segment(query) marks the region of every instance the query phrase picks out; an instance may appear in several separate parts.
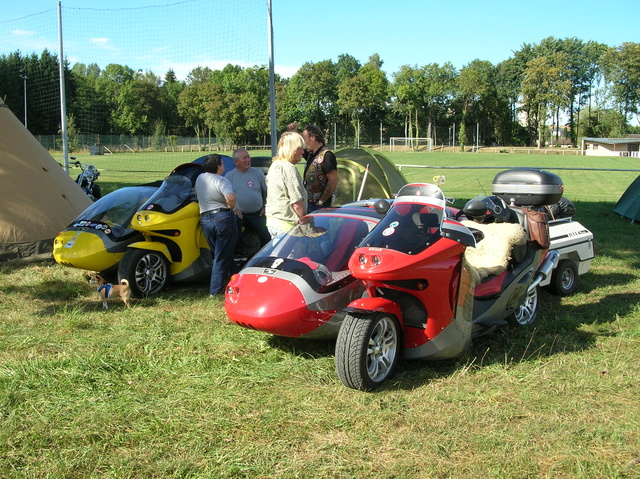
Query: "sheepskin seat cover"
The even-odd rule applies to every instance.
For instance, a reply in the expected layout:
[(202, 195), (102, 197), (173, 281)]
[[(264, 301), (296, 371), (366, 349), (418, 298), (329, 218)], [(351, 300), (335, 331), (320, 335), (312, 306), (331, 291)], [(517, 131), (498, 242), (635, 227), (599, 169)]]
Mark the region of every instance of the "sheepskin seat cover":
[(484, 234), (484, 238), (478, 242), (476, 247), (467, 247), (465, 254), (465, 258), (471, 270), (473, 286), (477, 285), (485, 278), (490, 275), (498, 275), (505, 271), (511, 258), (512, 250), (515, 245), (522, 245), (526, 243), (526, 234), (524, 229), (520, 224), (512, 223), (498, 223), (482, 224), (467, 220), (461, 222), (469, 228), (479, 230)]

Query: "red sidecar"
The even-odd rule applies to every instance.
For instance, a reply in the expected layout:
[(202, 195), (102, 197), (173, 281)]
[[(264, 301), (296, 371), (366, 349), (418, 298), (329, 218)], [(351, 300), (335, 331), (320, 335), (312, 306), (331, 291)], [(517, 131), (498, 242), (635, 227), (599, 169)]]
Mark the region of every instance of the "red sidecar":
[(345, 313), (342, 309), (353, 300), (360, 297), (364, 290), (364, 285), (350, 274), (347, 263), (355, 248), (384, 216), (372, 207), (373, 201), (357, 203), (336, 208), (323, 209), (306, 216), (289, 232), (273, 240), (262, 249), (248, 262), (240, 273), (232, 277), (227, 288), (225, 298), (225, 310), (230, 320), (240, 326), (282, 336), (312, 338), (335, 338)]

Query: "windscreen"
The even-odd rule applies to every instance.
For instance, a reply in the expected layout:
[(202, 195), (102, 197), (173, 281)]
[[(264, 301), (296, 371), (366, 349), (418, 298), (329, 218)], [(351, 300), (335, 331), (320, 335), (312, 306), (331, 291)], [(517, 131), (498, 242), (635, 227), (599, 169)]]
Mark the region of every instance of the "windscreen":
[(141, 205), (147, 201), (158, 189), (157, 187), (143, 186), (127, 187), (119, 189), (103, 197), (84, 210), (71, 225), (71, 227), (87, 227), (102, 230), (109, 235), (118, 238), (134, 231), (130, 226), (133, 215), (139, 210)]
[(327, 284), (342, 277), (341, 272), (348, 274), (348, 260), (355, 249), (376, 224), (377, 220), (373, 218), (349, 217), (326, 215), (311, 215), (303, 218), (304, 223), (298, 224), (289, 232), (274, 239), (263, 248), (247, 263), (246, 267), (264, 267), (293, 272), (300, 275), (310, 283)]
[(187, 204), (196, 200), (195, 194), (192, 187), (192, 183), (190, 179), (181, 175), (173, 175), (166, 178), (158, 190), (139, 210), (148, 210), (159, 211), (163, 213), (170, 214), (183, 207)]
[(411, 255), (418, 254), (442, 237), (440, 231), (442, 214), (434, 211), (431, 207), (418, 203), (404, 203), (402, 204), (395, 204), (368, 237), (363, 241), (362, 246), (390, 249)]

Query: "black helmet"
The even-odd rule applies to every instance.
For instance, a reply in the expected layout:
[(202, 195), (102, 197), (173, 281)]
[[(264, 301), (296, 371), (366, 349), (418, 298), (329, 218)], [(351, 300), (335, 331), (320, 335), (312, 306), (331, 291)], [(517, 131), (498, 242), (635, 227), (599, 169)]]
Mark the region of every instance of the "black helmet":
[(493, 196), (479, 195), (466, 203), (462, 211), (465, 216), (470, 219), (479, 223), (495, 223), (509, 222), (511, 213), (506, 204), (499, 196)]

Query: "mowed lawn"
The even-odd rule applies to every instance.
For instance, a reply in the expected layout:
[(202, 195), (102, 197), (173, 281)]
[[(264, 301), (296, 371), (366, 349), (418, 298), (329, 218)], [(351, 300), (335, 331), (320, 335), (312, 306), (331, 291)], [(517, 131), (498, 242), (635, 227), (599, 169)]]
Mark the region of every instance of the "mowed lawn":
[[(611, 211), (629, 184), (640, 174), (639, 159), (545, 155), (425, 153), (388, 153), (389, 158), (401, 167), (409, 181), (431, 181), (435, 175), (445, 175), (444, 194), (457, 198), (456, 206), (483, 191), (490, 192), (494, 174), (509, 167), (528, 166), (547, 168), (562, 176), (566, 196), (576, 202), (577, 219), (595, 234), (596, 257), (573, 297), (560, 298), (543, 291), (538, 321), (531, 327), (504, 326), (474, 341), (470, 350), (458, 360), (439, 362), (401, 362), (397, 374), (380, 389), (370, 394), (347, 389), (338, 380), (333, 363), (333, 342), (286, 339), (236, 327), (227, 320), (221, 300), (209, 299), (206, 284), (172, 287), (157, 297), (135, 300), (128, 311), (116, 300), (104, 312), (94, 289), (79, 271), (48, 262), (0, 267), (0, 477), (15, 478), (364, 478), (640, 478), (640, 360), (640, 229)], [(161, 154), (154, 156), (78, 157), (83, 162), (94, 162), (101, 170), (100, 182), (106, 190), (163, 178), (178, 164), (195, 159), (197, 154)]]

